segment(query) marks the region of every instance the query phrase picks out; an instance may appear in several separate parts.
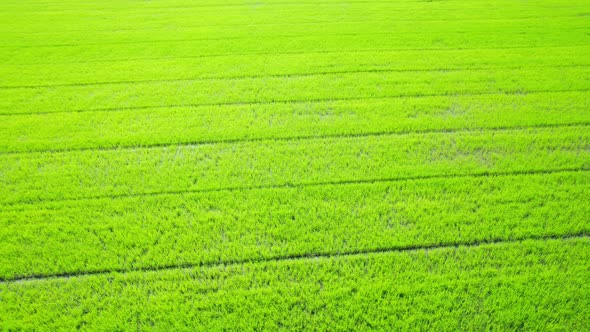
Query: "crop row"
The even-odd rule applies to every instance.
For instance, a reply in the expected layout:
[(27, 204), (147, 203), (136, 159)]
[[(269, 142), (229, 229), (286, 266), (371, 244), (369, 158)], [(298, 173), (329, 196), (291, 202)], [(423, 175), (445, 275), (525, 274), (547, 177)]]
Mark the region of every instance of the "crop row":
[(569, 126), (565, 127), (474, 132), (432, 133), (269, 141), (258, 141), (171, 147), (160, 147), (97, 151), (75, 151), (4, 155), (0, 161), (0, 203), (6, 204), (44, 200), (74, 199), (115, 195), (133, 195), (172, 191), (185, 191), (264, 186), (279, 186), (341, 181), (383, 179), (398, 179), (415, 177), (532, 171), (562, 169), (578, 169), (590, 167), (590, 132), (587, 126)]
[(370, 99), (290, 103), (280, 103), (189, 107), (157, 108), (147, 111), (131, 109), (114, 112), (78, 112), (10, 115), (0, 116), (0, 152), (21, 151), (88, 149), (182, 144), (267, 139), (288, 139), (302, 137), (348, 136), (377, 134), (464, 130), (545, 126), (554, 126), (590, 123), (590, 91), (520, 94), (497, 94), (468, 96), (446, 96)]
[(226, 329), (247, 330), (253, 328), (276, 330), (281, 328), (296, 329), (344, 330), (354, 327), (360, 329), (406, 330), (426, 328), (439, 331), (488, 329), (493, 330), (583, 330), (590, 317), (587, 310), (579, 310), (590, 306), (589, 244), (588, 237), (560, 240), (533, 241), (408, 252), (396, 252), (344, 257), (312, 259), (162, 271), (145, 273), (111, 274), (74, 278), (1, 284), (0, 326), (9, 329), (51, 330), (85, 328), (92, 330), (132, 330), (145, 328), (163, 330), (203, 329), (208, 330)]
[(268, 189), (234, 190), (135, 197), (108, 198), (83, 201), (62, 201), (18, 206), (0, 211), (0, 277), (9, 279), (33, 275), (73, 274), (97, 271), (127, 270), (254, 260), (321, 253), (339, 253), (372, 250), (383, 248), (400, 248), (574, 234), (589, 234), (590, 228), (586, 216), (590, 215), (590, 207), (586, 202), (590, 194), (590, 172), (573, 171), (541, 174), (445, 178)]
[(537, 68), (462, 70), (447, 71), (385, 72), (346, 73), (317, 75), (223, 79), (162, 82), (144, 82), (129, 84), (111, 84), (96, 86), (65, 86), (30, 89), (0, 89), (0, 113), (7, 114), (105, 110), (114, 110), (128, 108), (146, 108), (168, 106), (181, 106), (276, 102), (289, 101), (306, 101), (338, 99), (380, 98), (384, 97), (521, 92), (577, 90), (588, 90), (590, 86), (590, 67), (558, 67)]
[(417, 50), (348, 52), (250, 55), (233, 55), (205, 58), (182, 58), (96, 62), (81, 63), (76, 65), (77, 71), (70, 70), (72, 64), (48, 64), (8, 65), (0, 66), (0, 88), (27, 86), (61, 85), (121, 83), (144, 81), (187, 80), (203, 78), (229, 78), (277, 75), (305, 75), (323, 73), (382, 71), (417, 71), (486, 69), (521, 68), (526, 67), (533, 71), (536, 67), (589, 65), (590, 61), (584, 54), (590, 53), (590, 46), (544, 48), (539, 50), (528, 48), (482, 49), (435, 50), (427, 52)]

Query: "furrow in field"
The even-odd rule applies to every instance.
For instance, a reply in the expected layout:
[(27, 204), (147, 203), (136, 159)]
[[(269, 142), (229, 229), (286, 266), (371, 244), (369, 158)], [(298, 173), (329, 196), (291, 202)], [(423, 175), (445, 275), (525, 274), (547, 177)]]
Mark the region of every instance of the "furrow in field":
[(314, 328), (337, 330), (352, 326), (362, 329), (404, 330), (428, 327), (434, 330), (477, 330), (548, 329), (583, 330), (590, 317), (583, 308), (590, 306), (590, 279), (587, 272), (587, 263), (590, 259), (587, 237), (502, 243), (402, 252), (379, 253), (367, 255), (209, 267), (152, 272), (119, 273), (62, 279), (29, 281), (0, 284), (2, 320), (4, 326), (33, 329), (41, 324), (51, 330), (73, 330), (82, 326), (89, 329), (128, 330), (146, 327), (165, 330), (198, 329), (214, 330), (223, 327), (236, 330), (257, 329), (301, 329)]
[(366, 180), (378, 178), (398, 178), (443, 175), (464, 175), (490, 172), (533, 171), (552, 169), (585, 169), (589, 167), (590, 157), (589, 151), (590, 135), (587, 126), (574, 127), (566, 127), (475, 132), (441, 133), (314, 139), (295, 141), (249, 142), (240, 143), (154, 148), (142, 148), (134, 150), (89, 151), (4, 155), (0, 162), (0, 172), (4, 175), (0, 180), (0, 203), (7, 204), (111, 195), (128, 195), (170, 191), (211, 190), (232, 187), (268, 186), (337, 181)]
[[(279, 78), (293, 78), (311, 76), (339, 74), (352, 74), (407, 72), (416, 73), (421, 72), (460, 71), (473, 70), (477, 71), (495, 69), (488, 67), (474, 67), (466, 69), (462, 67), (458, 68), (437, 68), (427, 69), (419, 68), (397, 69), (362, 69), (338, 71), (302, 72), (297, 72), (282, 74), (268, 74), (229, 76), (196, 77), (161, 79), (134, 80), (120, 81), (87, 82), (40, 85), (2, 86), (0, 86), (0, 89), (9, 90), (34, 89), (47, 88), (72, 87), (97, 86), (108, 85), (122, 85), (152, 83), (185, 82), (189, 83), (196, 81), (216, 81), (228, 79)], [(588, 67), (588, 64), (577, 64), (557, 65), (538, 66), (529, 66), (501, 67), (497, 69), (525, 69), (554, 68), (565, 68)]]
[(414, 181), (437, 179), (471, 178), (519, 175), (551, 174), (577, 172), (588, 172), (589, 168), (560, 168), (557, 169), (521, 170), (517, 171), (497, 172), (486, 172), (466, 174), (446, 175), (429, 175), (408, 177), (382, 178), (376, 178), (360, 180), (346, 180), (306, 183), (274, 185), (246, 186), (238, 187), (229, 187), (198, 190), (200, 189), (169, 191), (152, 192), (139, 194), (131, 194), (92, 196), (80, 198), (62, 199), (49, 199), (32, 202), (28, 201), (15, 203), (0, 203), (0, 207), (5, 211), (20, 211), (23, 207), (32, 206), (40, 207), (43, 204), (62, 203), (66, 204), (80, 202), (84, 202), (107, 199), (112, 200), (132, 198), (153, 197), (190, 194), (224, 192), (251, 191), (271, 189), (300, 188), (330, 186), (336, 186), (360, 184), (376, 184), (385, 182)]
[(120, 110), (116, 112), (82, 112), (31, 114), (14, 114), (0, 117), (0, 154), (69, 151), (130, 149), (142, 147), (154, 147), (281, 140), (297, 140), (327, 137), (349, 137), (436, 132), (498, 130), (539, 127), (580, 126), (588, 124), (590, 116), (587, 111), (590, 106), (588, 91), (504, 95), (451, 96), (312, 102), (200, 107), (168, 108), (154, 109), (150, 112), (138, 112), (134, 110)]
[(523, 126), (514, 125), (503, 127), (498, 126), (480, 127), (455, 128), (439, 129), (422, 129), (410, 131), (393, 131), (362, 133), (317, 135), (280, 137), (268, 137), (233, 139), (206, 140), (177, 143), (160, 143), (136, 145), (125, 145), (90, 147), (84, 148), (38, 149), (0, 152), (0, 155), (27, 154), (42, 153), (74, 152), (91, 151), (109, 151), (132, 150), (150, 148), (170, 148), (182, 146), (191, 146), (221, 144), (244, 143), (287, 141), (295, 141), (317, 139), (340, 138), (354, 138), (417, 134), (440, 133), (481, 132), (488, 130), (497, 131), (523, 129), (556, 128), (577, 127), (590, 126), (590, 122), (571, 122), (573, 123), (546, 124)]
[(420, 99), (436, 97), (445, 97), (454, 98), (484, 96), (523, 96), (530, 95), (560, 93), (584, 93), (590, 91), (590, 89), (558, 89), (544, 90), (540, 89), (538, 90), (526, 90), (491, 92), (479, 92), (428, 94), (361, 97), (328, 98), (318, 99), (309, 99), (278, 101), (258, 102), (237, 102), (206, 104), (177, 104), (113, 108), (95, 109), (85, 109), (42, 112), (18, 112), (0, 113), (2, 117), (38, 116), (66, 114), (109, 113), (129, 111), (146, 110), (183, 109), (191, 108), (226, 107), (238, 106), (248, 107), (246, 106), (283, 105), (317, 104), (321, 103), (353, 101), (366, 101), (368, 102), (382, 100), (413, 99)]
[[(247, 75), (209, 76), (204, 77), (196, 76), (189, 76), (181, 78), (167, 78), (169, 79), (156, 78), (137, 80), (107, 81), (68, 83), (25, 85), (0, 85), (0, 89), (7, 90), (33, 89), (48, 88), (71, 87), (97, 86), (108, 85), (120, 85), (151, 83), (186, 82), (233, 79), (274, 78), (292, 78), (323, 75), (347, 74), (384, 73), (393, 73), (398, 72), (405, 73), (438, 72), (477, 71), (500, 69), (501, 70), (532, 70), (548, 68), (580, 68), (589, 67), (590, 63), (581, 63), (555, 64), (548, 65), (538, 65), (522, 64), (515, 66), (472, 66), (466, 65), (458, 67), (411, 68), (404, 68), (394, 69), (390, 68), (376, 69), (364, 68), (344, 70), (313, 71), (303, 72), (256, 74)], [(380, 64), (375, 66), (388, 66)], [(573, 61), (579, 61), (579, 58)]]
[(481, 241), (461, 242), (457, 242), (399, 247), (387, 248), (375, 248), (367, 250), (361, 250), (342, 252), (316, 252), (277, 257), (243, 260), (230, 260), (219, 262), (192, 264), (171, 265), (132, 269), (117, 269), (107, 270), (83, 271), (75, 273), (62, 273), (50, 274), (28, 275), (26, 277), (4, 278), (0, 277), (0, 284), (9, 284), (27, 282), (44, 282), (59, 279), (82, 278), (113, 274), (129, 274), (141, 272), (151, 272), (155, 273), (176, 270), (186, 270), (200, 268), (214, 268), (239, 266), (249, 264), (262, 264), (287, 262), (303, 260), (304, 261), (322, 259), (339, 259), (350, 257), (358, 256), (362, 257), (367, 255), (411, 252), (437, 250), (444, 250), (464, 248), (476, 248), (481, 246), (498, 245), (505, 245), (520, 244), (524, 242), (535, 241), (589, 239), (590, 233), (581, 233), (579, 234), (553, 235), (549, 234), (524, 238), (496, 239), (489, 239)]
[(495, 176), (441, 178), (365, 183), (334, 184), (315, 186), (182, 194), (95, 200), (91, 201), (49, 202), (0, 211), (0, 239), (4, 245), (0, 249), (0, 274), (5, 280), (42, 276), (169, 268), (186, 265), (212, 265), (236, 262), (257, 261), (340, 253), (388, 250), (469, 243), (590, 234), (590, 229), (585, 217), (590, 211), (586, 202), (590, 189), (588, 172), (565, 172)]
[(263, 103), (280, 102), (311, 101), (331, 99), (351, 99), (393, 97), (493, 93), (511, 93), (532, 91), (573, 90), (585, 90), (590, 88), (590, 67), (563, 67), (557, 68), (474, 70), (453, 71), (360, 73), (314, 75), (294, 77), (277, 77), (232, 79), (180, 82), (121, 84), (94, 86), (59, 87), (13, 90), (0, 89), (0, 113), (5, 114), (13, 113), (52, 112), (100, 110), (160, 107), (164, 105), (180, 106)]

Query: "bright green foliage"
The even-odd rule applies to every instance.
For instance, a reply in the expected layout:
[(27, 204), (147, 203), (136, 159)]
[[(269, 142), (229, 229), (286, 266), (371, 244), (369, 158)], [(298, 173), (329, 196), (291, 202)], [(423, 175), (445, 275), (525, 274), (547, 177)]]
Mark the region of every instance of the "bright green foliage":
[(148, 110), (153, 107), (199, 105), (228, 105), (250, 103), (321, 101), (329, 99), (347, 99), (434, 95), (508, 93), (520, 93), (569, 90), (590, 90), (590, 67), (543, 67), (533, 70), (523, 69), (486, 69), (442, 71), (378, 72), (326, 74), (319, 74), (300, 76), (275, 76), (204, 80), (126, 83), (128, 84), (82, 85), (15, 89), (0, 89), (0, 113), (5, 114), (27, 113), (36, 110), (34, 114), (40, 113), (76, 111), (81, 112), (97, 110), (112, 111), (127, 109)]
[[(535, 48), (517, 48), (465, 49), (433, 50), (426, 52), (422, 50), (323, 52), (284, 54), (231, 55), (214, 57), (205, 61), (199, 58), (173, 58), (118, 61), (109, 61), (87, 62), (76, 64), (78, 71), (68, 71), (72, 63), (54, 64), (34, 64), (7, 67), (3, 68), (3, 75), (10, 78), (1, 86), (5, 87), (50, 86), (84, 84), (104, 85), (108, 83), (116, 83), (125, 84), (129, 82), (204, 79), (232, 78), (266, 76), (298, 76), (328, 73), (353, 72), (388, 71), (398, 72), (451, 71), (512, 68), (517, 69), (523, 67), (523, 61), (527, 62), (527, 70), (546, 67), (580, 67), (590, 65), (590, 60), (579, 55), (590, 51), (590, 46), (546, 47), (542, 53), (534, 53)], [(93, 72), (92, 76), (88, 77), (87, 72)]]
[(453, 248), (296, 260), (122, 274), (118, 273), (42, 281), (28, 281), (0, 285), (0, 310), (6, 314), (0, 321), (6, 327), (34, 327), (47, 330), (84, 328), (90, 330), (161, 330), (276, 329), (280, 328), (301, 329), (347, 330), (353, 325), (356, 329), (476, 330), (585, 330), (590, 316), (590, 285), (588, 266), (590, 259), (590, 243), (587, 238), (563, 240), (536, 241)]
[(56, 151), (72, 149), (101, 148), (186, 144), (209, 142), (240, 141), (279, 138), (304, 138), (334, 136), (441, 131), (459, 131), (469, 129), (485, 129), (586, 124), (590, 124), (590, 91), (520, 94), (496, 94), (469, 96), (448, 96), (371, 99), (336, 101), (285, 103), (247, 105), (158, 108), (145, 112), (134, 110), (122, 110), (115, 112), (73, 112), (48, 114), (0, 116), (0, 152), (49, 150)]
[(490, 173), (504, 173), (574, 169), (590, 170), (590, 132), (586, 126), (537, 129), (371, 136), (210, 144), (191, 146), (143, 148), (99, 151), (95, 150), (17, 154), (4, 155), (0, 167), (3, 177), (0, 183), (0, 203), (16, 203), (49, 200), (193, 191), (284, 186), (331, 182), (365, 181)]
[(543, 0), (339, 1), (335, 0), (269, 1), (4, 0), (0, 4), (0, 298), (0, 330), (245, 330), (256, 329), (333, 330), (584, 330), (590, 326), (590, 23), (590, 2), (579, 0)]
[[(314, 186), (295, 188), (220, 191), (211, 193), (194, 193), (48, 203), (9, 209), (1, 213), (4, 249), (0, 254), (0, 277), (8, 279), (36, 275), (171, 266), (273, 258), (314, 253), (344, 253), (352, 251), (401, 248), (487, 241), (519, 239), (549, 235), (587, 234), (590, 229), (586, 216), (590, 215), (590, 208), (588, 204), (590, 172), (561, 172), (555, 174), (467, 177), (354, 184)], [(575, 210), (561, 208), (567, 205), (578, 206)]]

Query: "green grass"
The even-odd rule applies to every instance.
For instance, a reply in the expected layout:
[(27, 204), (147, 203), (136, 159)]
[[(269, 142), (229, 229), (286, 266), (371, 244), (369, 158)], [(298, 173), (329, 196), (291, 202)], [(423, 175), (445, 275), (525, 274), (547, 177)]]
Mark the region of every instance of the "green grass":
[(589, 306), (588, 262), (590, 258), (588, 238), (563, 240), (532, 241), (465, 247), (343, 256), (330, 258), (324, 257), (147, 272), (119, 273), (0, 285), (3, 296), (0, 308), (4, 313), (4, 327), (58, 327), (67, 329), (114, 330), (258, 329), (313, 329), (346, 330), (353, 326), (358, 329), (507, 330), (585, 330), (590, 316), (585, 308)]
[[(590, 192), (587, 184), (590, 178), (586, 172), (565, 172), (545, 174), (442, 178), (415, 180), (302, 186), (248, 190), (224, 190), (212, 193), (190, 193), (83, 200), (72, 203), (56, 202), (19, 206), (1, 213), (3, 233), (3, 240), (6, 250), (0, 260), (0, 278), (12, 279), (35, 275), (50, 275), (90, 271), (123, 270), (164, 266), (222, 263), (228, 261), (245, 261), (322, 253), (342, 253), (358, 251), (483, 242), (588, 233), (590, 229), (586, 217), (590, 212), (586, 202)], [(562, 209), (567, 204), (578, 206), (575, 212)], [(27, 252), (22, 252), (22, 243), (27, 243)]]
[(3, 175), (0, 185), (0, 204), (11, 204), (37, 201), (175, 192), (284, 186), (332, 182), (367, 181), (423, 177), (547, 171), (590, 168), (590, 132), (587, 126), (568, 126), (553, 128), (515, 129), (506, 130), (392, 135), (373, 135), (357, 137), (336, 137), (289, 140), (277, 140), (165, 147), (75, 151), (8, 154), (4, 156), (0, 164)]
[(469, 96), (445, 96), (343, 100), (309, 101), (258, 104), (155, 108), (147, 112), (131, 110), (53, 113), (30, 115), (10, 115), (0, 116), (0, 153), (34, 151), (58, 151), (94, 148), (110, 149), (120, 147), (129, 147), (240, 141), (326, 137), (352, 135), (391, 134), (521, 128), (551, 126), (584, 125), (589, 123), (590, 91), (576, 92), (551, 92), (504, 94), (495, 93)]
[(121, 84), (107, 83), (99, 86), (83, 85), (13, 89), (0, 89), (0, 114), (39, 113), (61, 112), (112, 111), (120, 109), (146, 109), (165, 106), (228, 105), (256, 103), (318, 101), (337, 99), (346, 99), (469, 94), (546, 92), (569, 90), (590, 90), (590, 66), (558, 66), (533, 69), (522, 68), (514, 69), (472, 69), (398, 72), (394, 71), (303, 75), (299, 76), (273, 76), (224, 79), (199, 79), (187, 81), (142, 82)]
[(248, 2), (217, 0), (207, 2), (110, 0), (73, 1), (7, 0), (0, 3), (0, 217), (0, 330), (277, 330), (586, 330), (590, 319), (590, 67), (590, 4), (580, 0), (493, 1), (467, 0), (343, 1), (327, 0)]

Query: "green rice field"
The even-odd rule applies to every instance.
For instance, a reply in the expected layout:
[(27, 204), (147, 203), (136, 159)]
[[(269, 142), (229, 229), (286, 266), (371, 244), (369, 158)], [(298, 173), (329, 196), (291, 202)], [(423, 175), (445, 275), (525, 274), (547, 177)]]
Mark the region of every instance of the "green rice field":
[(0, 331), (273, 331), (278, 330), (347, 331), (590, 331), (590, 0), (348, 0), (165, 0), (1, 0), (0, 7)]

